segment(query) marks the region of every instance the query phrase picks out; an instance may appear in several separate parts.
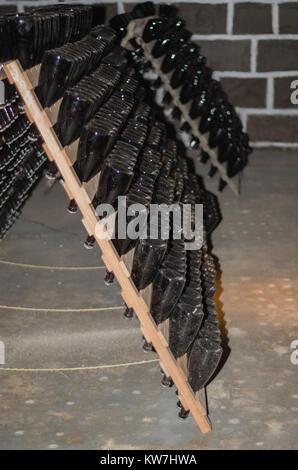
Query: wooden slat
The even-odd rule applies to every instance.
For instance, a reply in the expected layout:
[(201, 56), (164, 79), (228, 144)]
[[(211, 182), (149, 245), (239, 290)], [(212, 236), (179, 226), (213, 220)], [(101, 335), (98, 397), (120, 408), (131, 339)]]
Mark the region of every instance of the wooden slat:
[(88, 195), (90, 199), (91, 200), (92, 200), (97, 190), (98, 186), (99, 179), (100, 177), (100, 173), (97, 174), (97, 175), (92, 178), (89, 182), (85, 183), (83, 183), (83, 186)]
[(32, 85), (33, 90), (38, 84), (39, 77), (41, 65), (39, 64), (25, 71)]
[(182, 404), (186, 410), (190, 410), (203, 434), (211, 430), (210, 423), (206, 415), (206, 410), (196, 398), (185, 378), (185, 375), (177, 363), (168, 347), (166, 339), (162, 336), (150, 314), (148, 305), (131, 280), (129, 273), (123, 266), (120, 258), (109, 237), (103, 237), (104, 230), (102, 230), (103, 224), (98, 222), (94, 209), (90, 203), (90, 199), (86, 191), (82, 186), (75, 172), (71, 166), (71, 162), (66, 152), (62, 147), (53, 130), (52, 125), (48, 117), (41, 107), (28, 79), (24, 79), (24, 73), (18, 61), (13, 61), (5, 65), (5, 71), (10, 80), (16, 85), (40, 133), (46, 144), (45, 148), (50, 159), (54, 160), (69, 191), (75, 200), (83, 216), (83, 223), (89, 234), (93, 234), (103, 254), (102, 258), (108, 270), (113, 272), (121, 287), (123, 299), (129, 307), (133, 308), (140, 321), (142, 330), (146, 339), (152, 343), (162, 363), (176, 385)]
[(187, 356), (185, 353), (185, 355), (177, 359), (177, 362), (179, 366), (183, 371), (186, 377), (187, 375)]
[(4, 65), (6, 65), (1, 63), (0, 66), (0, 80), (5, 80), (7, 78), (6, 74), (4, 70)]
[(70, 145), (66, 147), (65, 148), (66, 154), (67, 152), (68, 157), (72, 164), (76, 161), (77, 152), (78, 148), (79, 142), (80, 139), (78, 139), (75, 141)]
[(66, 183), (64, 181), (63, 183), (63, 187), (66, 193), (70, 200), (74, 199), (74, 198)]
[(55, 103), (50, 107), (45, 110), (48, 117), (52, 125), (56, 124), (58, 117), (60, 107), (62, 100), (61, 98), (60, 100)]

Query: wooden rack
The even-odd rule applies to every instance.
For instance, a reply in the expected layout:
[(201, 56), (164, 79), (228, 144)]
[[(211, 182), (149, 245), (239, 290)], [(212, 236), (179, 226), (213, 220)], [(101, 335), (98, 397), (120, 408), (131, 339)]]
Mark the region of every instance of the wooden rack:
[(143, 50), (145, 56), (152, 65), (155, 72), (162, 80), (164, 90), (171, 94), (174, 105), (179, 108), (185, 121), (189, 124), (193, 136), (199, 139), (201, 148), (208, 154), (213, 164), (218, 170), (222, 179), (226, 182), (237, 197), (239, 196), (239, 189), (232, 179), (228, 177), (225, 167), (219, 163), (217, 156), (217, 150), (209, 147), (208, 140), (209, 133), (203, 134), (199, 132), (199, 125), (200, 119), (191, 119), (189, 113), (189, 105), (182, 104), (179, 97), (180, 89), (173, 89), (170, 84), (170, 80), (168, 75), (163, 73), (161, 69), (161, 63), (163, 58), (159, 59), (154, 58), (151, 53), (150, 43), (145, 43), (142, 38), (143, 30), (148, 20), (155, 17), (148, 18), (134, 20), (129, 23), (126, 36), (123, 39), (121, 45), (128, 49), (133, 49), (129, 42), (133, 37)]
[[(131, 260), (132, 256), (130, 252), (126, 257), (120, 258), (112, 242), (107, 233), (104, 222), (100, 221), (91, 203), (92, 198), (98, 185), (99, 175), (97, 175), (88, 183), (81, 183), (72, 167), (75, 158), (78, 141), (74, 142), (71, 146), (63, 148), (54, 130), (53, 126), (57, 119), (60, 102), (55, 103), (51, 108), (43, 109), (34, 91), (37, 84), (40, 66), (35, 67), (25, 72), (18, 61), (12, 61), (3, 65), (3, 69), (9, 81), (17, 87), (18, 91), (24, 102), (27, 115), (29, 120), (36, 125), (44, 141), (43, 147), (50, 161), (54, 161), (64, 181), (64, 188), (69, 198), (75, 200), (83, 217), (82, 221), (89, 235), (94, 236), (102, 252), (102, 259), (108, 270), (113, 272), (121, 287), (121, 294), (126, 305), (134, 310), (140, 322), (142, 332), (147, 341), (152, 343), (160, 359), (160, 364), (166, 376), (170, 376), (177, 387), (179, 398), (185, 410), (190, 410), (197, 424), (203, 433), (207, 433), (212, 429), (206, 413), (206, 407), (200, 402), (198, 394), (194, 393), (187, 381), (187, 372), (184, 358), (175, 360), (169, 348), (167, 338), (167, 325), (163, 324), (161, 328), (157, 327), (150, 313), (150, 309), (148, 305), (148, 296), (150, 296), (150, 286), (143, 292), (139, 292), (130, 278)], [(200, 394), (200, 398), (204, 401), (205, 389)]]

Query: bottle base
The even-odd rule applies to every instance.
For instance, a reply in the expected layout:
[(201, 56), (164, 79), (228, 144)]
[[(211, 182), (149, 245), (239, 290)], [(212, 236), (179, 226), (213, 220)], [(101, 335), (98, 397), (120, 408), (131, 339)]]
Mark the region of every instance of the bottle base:
[(161, 381), (161, 385), (166, 388), (171, 388), (173, 385), (173, 379), (172, 381), (171, 377), (167, 377), (164, 373), (162, 380)]
[(183, 420), (185, 420), (189, 415), (190, 411), (188, 410), (186, 411), (182, 405), (179, 414), (178, 412), (178, 417)]
[(67, 212), (71, 214), (73, 214), (77, 213), (78, 209), (76, 202), (73, 200), (71, 200), (67, 208)]
[(142, 348), (144, 352), (151, 352), (153, 351), (153, 347), (152, 343), (150, 343), (145, 340), (143, 345)]
[(134, 310), (131, 308), (126, 308), (126, 309), (123, 314), (124, 318), (128, 320), (132, 319), (134, 315)]
[(95, 242), (95, 238), (92, 236), (88, 236), (84, 244), (84, 247), (87, 249), (93, 249), (94, 247)]
[(104, 280), (105, 285), (108, 286), (112, 285), (114, 280), (114, 273), (112, 272), (107, 271)]

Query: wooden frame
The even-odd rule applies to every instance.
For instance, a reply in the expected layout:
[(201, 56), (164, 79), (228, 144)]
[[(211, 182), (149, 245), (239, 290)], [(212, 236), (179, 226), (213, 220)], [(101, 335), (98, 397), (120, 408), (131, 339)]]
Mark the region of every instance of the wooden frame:
[[(64, 188), (70, 199), (75, 199), (83, 217), (82, 221), (89, 235), (94, 236), (102, 252), (102, 259), (108, 270), (113, 272), (121, 287), (121, 293), (124, 301), (129, 308), (133, 308), (140, 321), (142, 332), (147, 341), (152, 343), (160, 359), (160, 364), (166, 375), (171, 377), (177, 388), (180, 400), (185, 410), (190, 410), (197, 424), (203, 433), (210, 432), (211, 426), (205, 408), (201, 403), (188, 384), (184, 361), (176, 361), (169, 348), (167, 340), (161, 329), (157, 327), (151, 315), (144, 295), (137, 290), (131, 279), (127, 268), (128, 264), (121, 260), (111, 240), (108, 235), (102, 222), (100, 222), (91, 203), (91, 198), (98, 181), (98, 175), (89, 183), (85, 184), (81, 183), (72, 167), (77, 142), (67, 148), (63, 148), (52, 127), (57, 118), (59, 107), (59, 102), (46, 110), (42, 108), (34, 92), (39, 71), (39, 65), (24, 73), (19, 61), (14, 60), (3, 65), (3, 69), (9, 81), (17, 87), (18, 91), (24, 102), (28, 119), (36, 125), (44, 141), (43, 147), (49, 159), (55, 162), (64, 181)], [(105, 237), (100, 236), (100, 233), (105, 233)]]

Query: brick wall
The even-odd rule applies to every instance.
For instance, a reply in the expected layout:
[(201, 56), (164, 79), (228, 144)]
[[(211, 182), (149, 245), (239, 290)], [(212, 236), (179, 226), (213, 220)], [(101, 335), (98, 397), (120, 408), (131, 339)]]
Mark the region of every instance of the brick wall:
[(276, 146), (281, 147), (298, 147), (298, 106), (291, 103), (290, 96), (293, 91), (290, 87), (292, 81), (298, 78), (298, 2), (280, 1), (220, 1), (209, 1), (181, 4), (183, 15), (191, 29), (195, 34), (194, 38), (201, 46), (202, 51), (208, 58), (209, 63), (216, 71), (217, 78), (221, 80), (233, 103), (237, 108), (254, 145), (258, 147)]
[[(249, 2), (241, 0), (200, 0), (191, 2), (164, 2), (178, 5), (182, 17), (187, 21), (187, 26), (194, 34), (193, 38), (201, 47), (202, 53), (208, 57), (209, 63), (216, 72), (216, 77), (222, 81), (224, 87), (229, 94), (231, 101), (236, 107), (242, 118), (244, 125), (256, 147), (266, 147), (270, 146), (298, 148), (298, 105), (293, 105), (290, 100), (292, 91), (290, 87), (292, 81), (298, 80), (298, 1), (273, 0), (253, 1)], [(35, 5), (53, 3), (46, 0), (25, 0), (18, 2), (11, 0), (0, 0), (0, 12), (17, 8), (22, 11)], [(96, 3), (106, 9), (106, 18), (129, 9), (135, 2), (126, 1), (108, 2), (102, 1)], [(78, 3), (95, 4), (94, 0), (79, 0)]]

